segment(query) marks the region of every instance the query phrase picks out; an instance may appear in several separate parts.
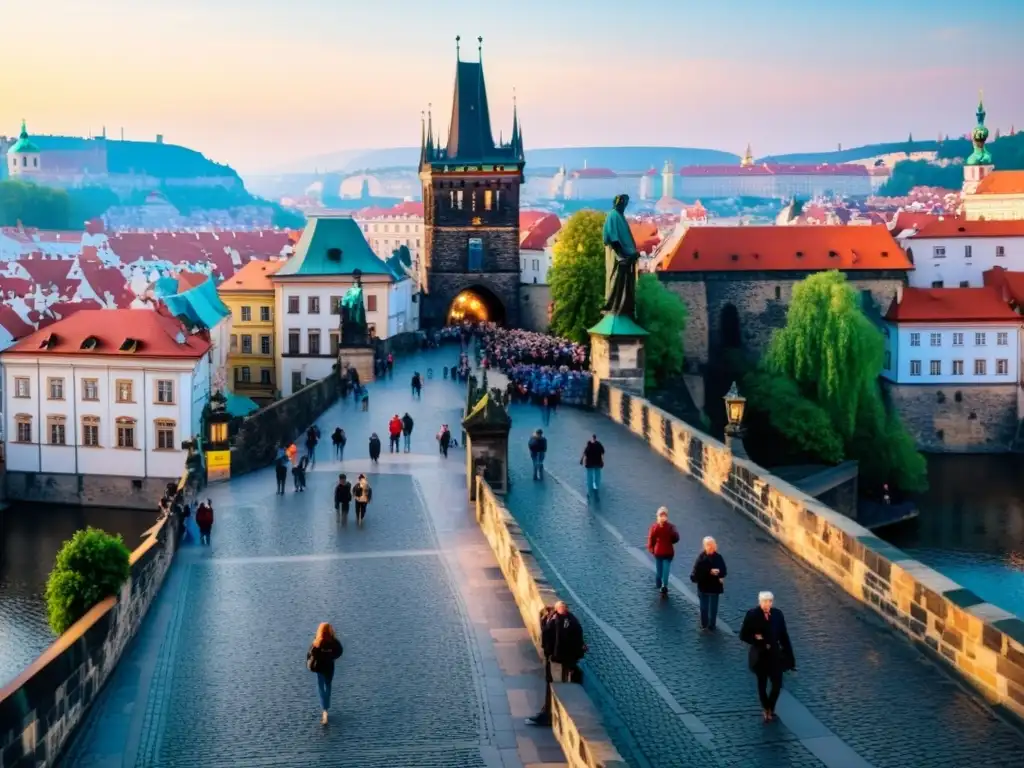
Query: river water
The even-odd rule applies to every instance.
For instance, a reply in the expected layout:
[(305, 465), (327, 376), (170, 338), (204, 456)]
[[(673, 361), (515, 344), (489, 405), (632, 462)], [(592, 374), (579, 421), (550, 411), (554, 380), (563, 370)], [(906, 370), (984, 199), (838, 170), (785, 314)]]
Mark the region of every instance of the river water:
[(1024, 455), (937, 455), (929, 457), (929, 490), (920, 501), (920, 518), (907, 524), (880, 532), (880, 536), (989, 601), (1024, 618)]
[(156, 512), (119, 509), (70, 507), (32, 504), (16, 504), (3, 511), (4, 531), (0, 545), (4, 549), (0, 558), (0, 687), (10, 681), (54, 641), (54, 637), (47, 622), (44, 598), (46, 581), (53, 566), (58, 549), (78, 530), (91, 526), (122, 536), (129, 549), (137, 547), (143, 533), (156, 523)]

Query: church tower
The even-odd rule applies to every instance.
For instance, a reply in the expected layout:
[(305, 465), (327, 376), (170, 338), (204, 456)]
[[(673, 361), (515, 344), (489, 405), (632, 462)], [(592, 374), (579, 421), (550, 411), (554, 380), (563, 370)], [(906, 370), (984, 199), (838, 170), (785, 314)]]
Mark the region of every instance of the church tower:
[[(521, 124), (514, 104), (511, 137), (507, 143), (495, 142), (491, 127), (481, 55), (477, 62), (461, 61), (457, 36), (457, 59), (451, 118), (445, 145), (435, 135), (430, 113), (423, 128), (419, 169), (424, 207), (425, 245), (422, 261), (421, 327), (428, 328), (465, 320), (495, 322), (513, 327), (519, 323), (519, 225), (520, 193), (525, 162)], [(482, 53), (482, 38), (478, 38), (478, 54)]]
[(752, 152), (752, 148), (749, 142), (744, 155), (741, 161), (741, 167), (752, 167), (754, 164), (754, 158)]
[(23, 119), (18, 141), (8, 149), (7, 156), (8, 173), (10, 177), (25, 177), (41, 172), (40, 159), (41, 155), (39, 147), (31, 140), (27, 131), (26, 123)]
[(989, 131), (985, 124), (986, 113), (983, 103), (983, 96), (979, 94), (979, 101), (976, 114), (977, 124), (971, 134), (974, 150), (964, 163), (964, 180), (962, 190), (962, 195), (970, 195), (975, 193), (980, 183), (994, 168), (992, 157), (986, 146), (989, 135)]
[(662, 198), (667, 200), (674, 199), (674, 180), (675, 172), (674, 167), (670, 160), (666, 160), (662, 170)]

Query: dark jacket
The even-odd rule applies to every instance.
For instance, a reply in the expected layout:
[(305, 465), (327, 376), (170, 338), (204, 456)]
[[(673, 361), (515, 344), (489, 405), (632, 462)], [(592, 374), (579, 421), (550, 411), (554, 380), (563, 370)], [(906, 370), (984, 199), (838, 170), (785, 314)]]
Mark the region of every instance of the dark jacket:
[(678, 542), (680, 537), (675, 526), (667, 522), (663, 525), (655, 522), (649, 530), (647, 546), (649, 551), (656, 557), (661, 558), (674, 558), (674, 544)]
[(448, 446), (451, 442), (451, 434), (449, 430), (442, 430), (439, 435), (439, 441), (442, 446)]
[(582, 462), (586, 468), (603, 468), (604, 464), (603, 462), (604, 448), (602, 444), (598, 441), (589, 441), (584, 450)]
[(332, 442), (336, 445), (344, 443), (344, 433), (340, 428), (336, 428), (332, 435)]
[[(701, 551), (694, 563), (689, 580), (697, 585), (698, 591), (708, 594), (720, 594), (724, 592), (724, 586), (720, 580), (726, 577), (727, 573), (726, 564), (721, 554), (717, 551), (710, 555), (705, 552)], [(721, 572), (716, 576), (711, 574), (711, 569), (717, 569)]]
[(381, 443), (379, 438), (371, 438), (369, 442), (369, 451), (371, 458), (379, 457), (381, 450)]
[(411, 416), (405, 414), (402, 419), (402, 430), (403, 434), (407, 436), (410, 435), (413, 430), (414, 422)]
[(343, 503), (349, 503), (352, 499), (352, 487), (350, 482), (346, 481), (344, 483), (340, 482), (336, 485), (334, 493), (334, 500), (336, 505)]
[(767, 673), (791, 670), (796, 668), (795, 658), (783, 614), (779, 609), (771, 608), (768, 620), (759, 605), (748, 611), (744, 618), (740, 633), (740, 639), (751, 646), (748, 655), (748, 664), (751, 671)]
[(541, 641), (542, 648), (545, 658), (549, 658), (553, 655), (555, 648), (555, 624), (553, 620), (556, 614), (553, 609), (547, 608), (542, 610), (540, 617)]
[(529, 440), (528, 446), (531, 456), (541, 453), (546, 453), (547, 449), (547, 437), (534, 435)]
[(212, 507), (204, 503), (199, 506), (195, 516), (196, 525), (201, 530), (206, 531), (211, 529), (214, 521), (214, 515)]
[(307, 654), (307, 662), (312, 661), (311, 671), (321, 674), (329, 680), (333, 679), (335, 668), (335, 660), (342, 656), (343, 648), (339, 640), (333, 639), (318, 647), (312, 644)]
[(358, 502), (369, 503), (372, 499), (372, 488), (368, 482), (365, 486), (361, 486), (357, 483), (353, 488), (353, 497)]
[(582, 627), (577, 618), (570, 613), (562, 614), (556, 614), (552, 617), (553, 631), (551, 660), (561, 664), (574, 664), (584, 657), (585, 649)]

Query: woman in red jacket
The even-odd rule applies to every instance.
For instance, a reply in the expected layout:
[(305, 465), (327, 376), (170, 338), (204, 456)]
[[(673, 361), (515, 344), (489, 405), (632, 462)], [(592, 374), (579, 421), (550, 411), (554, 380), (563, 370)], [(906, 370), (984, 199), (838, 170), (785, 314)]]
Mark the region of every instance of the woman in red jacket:
[(656, 586), (664, 596), (668, 593), (669, 573), (672, 560), (674, 556), (674, 546), (680, 538), (675, 526), (668, 522), (668, 509), (662, 505), (656, 512), (656, 522), (650, 527), (647, 546), (649, 552), (654, 556), (656, 565)]

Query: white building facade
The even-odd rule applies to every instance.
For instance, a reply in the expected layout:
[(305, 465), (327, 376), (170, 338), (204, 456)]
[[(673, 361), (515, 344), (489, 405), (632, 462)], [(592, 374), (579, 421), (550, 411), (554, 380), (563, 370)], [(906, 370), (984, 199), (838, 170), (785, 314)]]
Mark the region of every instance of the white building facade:
[(980, 287), (984, 285), (983, 274), (994, 267), (1001, 267), (1010, 271), (1024, 271), (1024, 221), (972, 221), (949, 217), (925, 226), (918, 232), (905, 239), (904, 246), (914, 262), (915, 268), (908, 276), (911, 287), (926, 288)]
[[(180, 443), (200, 433), (202, 412), (210, 394), (209, 343), (183, 334), (180, 355), (152, 358), (143, 354), (148, 344), (138, 329), (131, 332), (141, 337), (138, 353), (103, 349), (110, 336), (98, 329), (96, 335), (79, 338), (61, 328), (75, 316), (31, 335), (1, 354), (4, 382), (4, 431), (6, 439), (6, 467), (9, 472), (17, 472), (169, 479), (180, 477), (187, 456)], [(95, 355), (80, 348), (88, 338), (100, 338)], [(55, 334), (59, 342), (48, 350), (37, 337)], [(103, 314), (154, 313), (143, 310), (99, 311)]]

